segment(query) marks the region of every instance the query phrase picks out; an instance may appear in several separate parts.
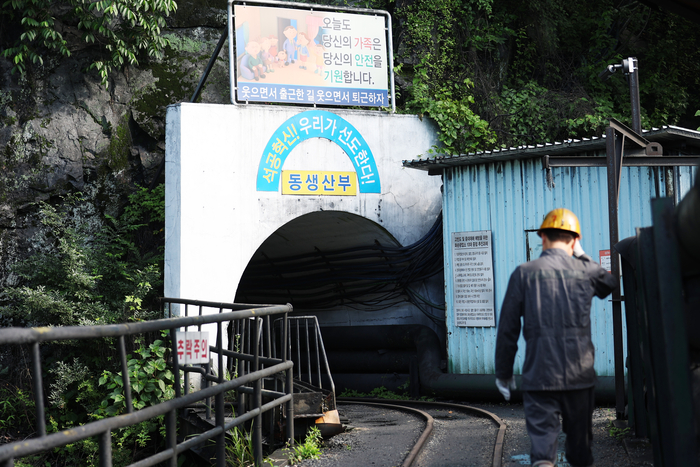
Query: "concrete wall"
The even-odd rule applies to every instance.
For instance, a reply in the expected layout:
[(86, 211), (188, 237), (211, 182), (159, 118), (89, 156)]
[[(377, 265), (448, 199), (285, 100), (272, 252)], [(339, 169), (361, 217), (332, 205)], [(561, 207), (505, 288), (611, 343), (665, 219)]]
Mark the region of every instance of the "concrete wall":
[[(393, 115), (378, 111), (342, 110), (337, 109), (321, 111), (309, 108), (262, 105), (242, 106), (182, 103), (168, 108), (166, 119), (166, 218), (165, 295), (169, 297), (228, 302), (234, 301), (239, 281), (251, 257), (266, 238), (290, 221), (307, 213), (332, 210), (344, 211), (365, 217), (390, 233), (403, 245), (415, 242), (427, 232), (441, 210), (440, 177), (429, 177), (424, 172), (402, 168), (402, 160), (413, 159), (426, 152), (436, 142), (435, 131), (428, 122), (410, 115)], [(265, 167), (273, 137), (289, 126), (290, 121), (296, 124), (294, 131), (301, 134), (300, 117), (324, 114), (337, 119), (338, 131), (342, 125), (352, 128), (362, 145), (374, 158), (379, 189), (376, 193), (359, 191), (353, 196), (282, 195), (279, 188), (274, 191), (261, 191), (261, 169)], [(361, 171), (348, 148), (341, 144), (336, 137), (308, 137), (297, 143), (286, 155), (279, 168), (330, 171)], [(441, 283), (438, 293), (443, 296)]]

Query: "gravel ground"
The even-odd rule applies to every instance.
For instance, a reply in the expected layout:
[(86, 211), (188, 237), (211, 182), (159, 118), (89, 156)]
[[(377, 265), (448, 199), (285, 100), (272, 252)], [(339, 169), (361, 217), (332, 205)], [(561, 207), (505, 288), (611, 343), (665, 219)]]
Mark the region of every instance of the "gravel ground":
[(438, 410), (428, 407), (421, 407), (421, 409), (429, 413), (434, 419), (433, 431), (427, 443), (414, 463), (412, 467), (471, 467), (490, 466), (492, 462), (494, 443), (498, 430), (498, 426), (492, 419), (476, 416), (472, 413), (464, 412), (452, 409), (448, 410)]
[[(610, 434), (611, 423), (615, 418), (614, 409), (607, 407), (600, 407), (594, 410), (593, 419), (593, 453), (596, 467), (648, 467), (653, 465), (651, 454), (651, 447), (645, 442), (635, 442), (630, 438), (616, 438)], [(504, 448), (503, 467), (511, 467), (529, 465), (529, 455), (530, 443), (527, 435), (522, 403), (503, 404), (469, 404), (476, 407), (482, 408), (500, 417), (507, 425)], [(563, 451), (565, 439), (563, 433), (560, 437), (559, 449)], [(564, 461), (563, 452), (558, 467), (567, 467), (570, 465)], [(631, 445), (626, 449), (625, 444)]]
[[(324, 441), (322, 457), (317, 460), (306, 460), (297, 465), (301, 467), (357, 467), (361, 466), (388, 467), (400, 464), (420, 435), (424, 425), (423, 421), (416, 417), (405, 413), (361, 406), (339, 405), (340, 416), (349, 419), (349, 430)], [(423, 452), (414, 463), (414, 467), (468, 467), (491, 466), (493, 447), (496, 435), (495, 424), (486, 419), (463, 416), (453, 413), (444, 413), (436, 416), (433, 412), (435, 420), (434, 431)], [(610, 428), (614, 415), (614, 410), (606, 407), (600, 407), (594, 411), (594, 454), (596, 467), (652, 467), (651, 449), (646, 442), (634, 442), (631, 438), (620, 439), (610, 435)], [(507, 426), (505, 438), (502, 463), (503, 467), (530, 466), (529, 455), (530, 442), (526, 432), (522, 404), (467, 404), (490, 412), (500, 417)], [(569, 467), (562, 455), (562, 460), (558, 463), (558, 467)], [(563, 449), (564, 437), (562, 433), (559, 449)]]
[(396, 410), (361, 405), (339, 405), (340, 416), (349, 418), (348, 431), (325, 440), (321, 459), (303, 461), (297, 465), (307, 467), (374, 466), (378, 467), (395, 465), (396, 459), (404, 460), (421, 434), (425, 424), (420, 416)]

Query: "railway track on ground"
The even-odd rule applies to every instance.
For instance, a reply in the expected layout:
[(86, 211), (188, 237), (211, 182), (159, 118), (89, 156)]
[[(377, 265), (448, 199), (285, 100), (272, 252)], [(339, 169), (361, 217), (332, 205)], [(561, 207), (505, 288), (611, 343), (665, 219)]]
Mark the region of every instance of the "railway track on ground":
[(433, 402), (354, 398), (338, 398), (337, 403), (341, 417), (348, 418), (348, 424), (353, 430), (338, 436), (336, 449), (331, 450), (326, 461), (313, 461), (309, 466), (322, 466), (347, 467), (361, 465), (415, 467), (469, 466), (482, 467), (501, 467), (506, 425), (498, 416), (482, 409), (460, 404)]

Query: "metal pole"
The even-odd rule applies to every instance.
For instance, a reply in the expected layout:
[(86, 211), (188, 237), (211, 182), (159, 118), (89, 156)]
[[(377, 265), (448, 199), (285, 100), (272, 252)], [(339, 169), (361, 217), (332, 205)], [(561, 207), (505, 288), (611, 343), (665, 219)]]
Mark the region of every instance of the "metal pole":
[[(254, 453), (255, 465), (258, 466), (262, 465), (263, 456), (262, 445), (262, 414), (259, 414), (255, 417), (253, 429)], [(253, 363), (254, 367), (253, 371), (256, 372), (260, 369), (260, 319), (255, 317), (255, 335), (254, 342), (255, 348), (253, 353), (254, 357)], [(254, 383), (254, 404), (256, 409), (259, 409), (262, 405), (262, 378), (257, 378)]]
[(41, 361), (39, 343), (37, 342), (32, 345), (33, 375), (33, 386), (35, 399), (37, 422), (37, 431), (40, 437), (46, 436), (46, 430), (43, 389)]
[[(247, 319), (239, 320), (239, 337), (240, 335), (239, 344), (240, 350), (238, 350), (241, 354), (245, 353), (245, 337), (247, 334)], [(246, 412), (246, 395), (239, 390), (237, 395), (238, 399), (238, 411), (237, 415), (240, 416)], [(246, 361), (242, 359), (238, 359), (238, 365), (237, 376), (241, 377), (247, 374)]]
[[(287, 438), (290, 448), (294, 446), (294, 406), (293, 397), (287, 402), (286, 409), (286, 430)], [(291, 349), (289, 346), (289, 325), (288, 314), (285, 313), (284, 317), (283, 328), (282, 346), (283, 362), (287, 362), (291, 357)], [(293, 395), (293, 372), (294, 368), (292, 367), (285, 372), (285, 393), (288, 394)]]
[[(181, 397), (181, 389), (180, 368), (178, 356), (177, 335), (177, 328), (171, 328), (169, 331), (169, 335), (171, 340), (172, 366), (173, 370), (175, 398)], [(184, 375), (184, 391), (186, 396), (188, 394), (189, 382), (189, 377), (186, 372)], [(187, 409), (183, 409), (183, 415), (185, 414)]]
[(386, 11), (387, 21), (387, 29), (388, 45), (387, 43), (390, 78), (391, 106), (391, 113), (395, 113), (396, 109), (395, 82), (394, 72), (394, 68), (393, 61), (394, 63), (393, 50), (393, 36), (391, 15)]
[(177, 429), (176, 410), (171, 410), (165, 415), (166, 443), (167, 448), (172, 450), (173, 454), (169, 459), (167, 463), (168, 467), (177, 467)]
[(100, 467), (112, 467), (112, 461), (111, 438), (111, 430), (106, 430), (103, 434), (99, 436), (99, 457), (100, 455), (99, 463)]
[[(216, 436), (215, 444), (216, 442), (216, 467), (226, 467), (226, 439), (225, 437), (226, 433), (224, 429), (222, 432)], [(215, 395), (215, 425), (218, 427), (225, 428), (225, 412), (224, 414), (225, 407), (224, 392), (220, 392)]]
[(127, 360), (126, 356), (126, 352), (125, 339), (123, 335), (119, 337), (119, 349), (122, 372), (122, 377), (124, 392), (126, 409), (127, 413), (133, 413), (133, 408), (130, 384), (129, 372)]
[[(216, 463), (217, 467), (226, 467), (226, 445), (225, 430), (223, 430), (225, 426), (225, 392), (216, 393), (215, 400), (215, 426), (223, 428), (221, 433), (216, 438)], [(223, 372), (223, 335), (222, 324), (220, 321), (217, 325), (216, 347), (218, 354), (218, 373), (217, 384), (222, 384), (225, 380)]]
[(320, 355), (319, 342), (321, 339), (320, 330), (314, 316), (314, 341), (315, 347), (316, 359), (317, 379), (319, 388), (323, 388), (321, 373), (321, 362)]
[(613, 246), (619, 242), (618, 221), (618, 205), (619, 173), (621, 165), (623, 147), (621, 135), (616, 141), (616, 131), (609, 126), (606, 130), (606, 148), (607, 164), (609, 227), (610, 246), (611, 256), (611, 273), (619, 285), (612, 293), (612, 303), (614, 343), (615, 379), (616, 409), (617, 420), (624, 418), (625, 399), (624, 386), (624, 370), (621, 296), (619, 284), (619, 256)]
[(194, 103), (198, 98), (205, 83), (218, 56), (222, 49), (225, 42), (228, 37), (228, 30), (225, 30), (222, 34), (216, 47), (214, 52), (209, 61), (204, 73), (200, 79), (197, 89), (194, 92), (191, 98), (190, 102)]
[(638, 65), (637, 59), (633, 57), (627, 58), (629, 59), (622, 61), (626, 68), (625, 72), (628, 74), (631, 100), (632, 114), (632, 127), (633, 131), (640, 135), (642, 134), (640, 103), (639, 88)]
[[(205, 389), (209, 387), (209, 379), (206, 377), (211, 374), (211, 359), (204, 365), (205, 371), (204, 375), (200, 376), (200, 388), (205, 388)], [(212, 417), (211, 412), (211, 397), (207, 397), (205, 400), (205, 417), (207, 420)]]
[(234, 46), (234, 36), (233, 13), (232, 0), (228, 0), (227, 9), (228, 38), (229, 52), (230, 92), (230, 103), (236, 105), (235, 96), (235, 75), (236, 71), (235, 69)]
[[(309, 337), (309, 330), (308, 323), (309, 325), (308, 318), (304, 320), (305, 326), (305, 330), (307, 358), (307, 362), (308, 380), (309, 384), (313, 384), (312, 379), (313, 372), (311, 365), (311, 351)], [(320, 383), (319, 386), (320, 388)]]

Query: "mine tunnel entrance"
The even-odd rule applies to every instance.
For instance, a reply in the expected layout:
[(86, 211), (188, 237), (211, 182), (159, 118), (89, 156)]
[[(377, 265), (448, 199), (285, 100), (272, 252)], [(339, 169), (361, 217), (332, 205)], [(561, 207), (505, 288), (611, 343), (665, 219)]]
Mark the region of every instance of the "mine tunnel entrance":
[(235, 299), (238, 303), (293, 304), (296, 313), (326, 310), (336, 307), (349, 307), (366, 311), (380, 311), (407, 302), (425, 310), (429, 314), (435, 314), (427, 300), (418, 290), (422, 283), (441, 272), (443, 268), (441, 215), (422, 239), (411, 245), (403, 246), (383, 227), (359, 215), (340, 211), (322, 211), (303, 215), (286, 224), (266, 239), (253, 256), (242, 276)]
[[(441, 214), (421, 239), (411, 245), (403, 246), (383, 227), (365, 217), (342, 211), (321, 211), (303, 215), (284, 225), (263, 242), (251, 259), (240, 281), (235, 299), (237, 303), (293, 304), (295, 315), (315, 315), (319, 317), (332, 371), (338, 387), (361, 390), (373, 387), (398, 387), (409, 380), (411, 356), (415, 354), (415, 347), (411, 338), (386, 341), (368, 337), (382, 335), (380, 329), (428, 325), (443, 341), (444, 337), (444, 305), (442, 219)], [(358, 374), (356, 358), (366, 361), (369, 374)], [(361, 388), (346, 381), (367, 382)], [(382, 375), (392, 375), (392, 381), (386, 381)], [(344, 319), (350, 313), (356, 313), (354, 318)], [(368, 332), (369, 316), (373, 332)], [(368, 358), (369, 353), (376, 353), (376, 358)], [(323, 317), (335, 316), (329, 320)]]

